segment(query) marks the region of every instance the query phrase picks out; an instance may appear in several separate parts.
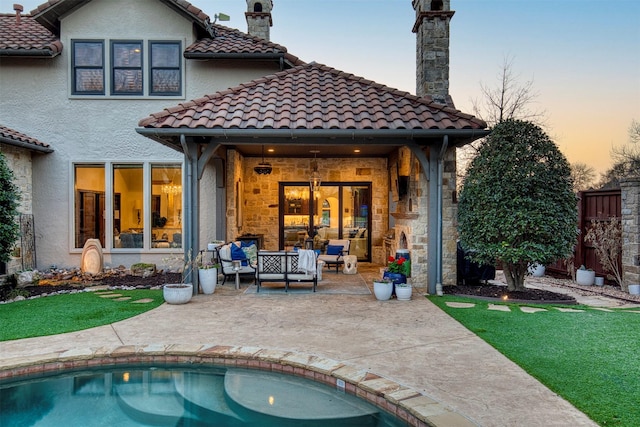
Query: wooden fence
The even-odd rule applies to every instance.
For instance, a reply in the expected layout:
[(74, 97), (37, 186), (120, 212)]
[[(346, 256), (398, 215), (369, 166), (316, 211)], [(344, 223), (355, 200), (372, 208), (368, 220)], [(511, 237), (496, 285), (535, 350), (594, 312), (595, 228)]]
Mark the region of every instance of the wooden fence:
[[(573, 265), (576, 269), (582, 265), (595, 271), (598, 276), (607, 276), (596, 256), (594, 247), (584, 241), (584, 237), (592, 220), (608, 220), (613, 217), (621, 218), (621, 192), (619, 188), (613, 190), (596, 190), (584, 191), (579, 193), (578, 210), (578, 223), (580, 234), (577, 239)], [(551, 265), (547, 266), (546, 271), (553, 274), (568, 276), (572, 276), (568, 269), (566, 260), (561, 260)]]

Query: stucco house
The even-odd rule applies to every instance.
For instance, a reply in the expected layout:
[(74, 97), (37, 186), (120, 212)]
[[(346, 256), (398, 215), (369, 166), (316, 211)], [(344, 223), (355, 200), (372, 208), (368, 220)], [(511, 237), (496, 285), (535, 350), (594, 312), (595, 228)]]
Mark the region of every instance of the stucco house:
[[(485, 122), (456, 110), (448, 93), (449, 1), (413, 0), (417, 41), (417, 97), (321, 64), (305, 63), (269, 39), (273, 1), (247, 0), (248, 34), (213, 23), (203, 11), (183, 0), (50, 0), (31, 12), (0, 15), (0, 123), (46, 141), (56, 148), (53, 153), (33, 159), (33, 206), (38, 267), (79, 264), (83, 243), (89, 238), (101, 239), (107, 265), (128, 265), (142, 261), (161, 264), (168, 254), (199, 251), (211, 239), (232, 240), (249, 233), (266, 249), (282, 249), (310, 242), (319, 249), (330, 238), (351, 239), (353, 252), (360, 260), (381, 263), (398, 248), (410, 249), (413, 262), (412, 281), (434, 292), (436, 284), (455, 284), (455, 149), (487, 134)], [(34, 39), (39, 48), (29, 55)]]

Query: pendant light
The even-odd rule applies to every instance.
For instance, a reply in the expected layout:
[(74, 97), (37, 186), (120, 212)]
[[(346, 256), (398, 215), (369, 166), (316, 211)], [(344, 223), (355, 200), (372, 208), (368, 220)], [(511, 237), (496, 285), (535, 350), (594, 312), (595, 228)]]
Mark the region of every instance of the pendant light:
[(264, 145), (262, 145), (262, 162), (257, 165), (254, 169), (255, 172), (260, 175), (267, 175), (271, 174), (272, 171), (272, 167), (270, 163), (265, 162), (264, 157)]
[(320, 191), (321, 182), (321, 178), (317, 168), (317, 159), (316, 155), (320, 151), (316, 150), (309, 151), (314, 153), (314, 159), (311, 164), (312, 168), (312, 172), (309, 179), (310, 185), (310, 192), (316, 192)]

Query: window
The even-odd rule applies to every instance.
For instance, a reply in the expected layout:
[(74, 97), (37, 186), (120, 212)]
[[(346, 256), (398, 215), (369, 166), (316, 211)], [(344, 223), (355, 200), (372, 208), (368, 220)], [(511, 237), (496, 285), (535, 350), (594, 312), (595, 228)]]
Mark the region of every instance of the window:
[(181, 95), (181, 44), (178, 42), (150, 42), (150, 86), (149, 91), (151, 95)]
[(122, 41), (112, 42), (112, 54), (111, 58), (112, 68), (112, 94), (117, 95), (143, 95), (142, 50), (142, 43), (137, 41), (126, 42)]
[(99, 239), (103, 248), (105, 243), (105, 219), (103, 215), (105, 204), (105, 169), (103, 165), (76, 165), (74, 169), (74, 176), (75, 206), (74, 212), (75, 226), (75, 236), (74, 240), (76, 248), (82, 248), (88, 239)]
[(74, 40), (72, 44), (72, 95), (146, 96), (181, 96), (183, 90), (182, 43), (178, 41), (148, 41), (148, 53), (143, 48), (144, 40), (108, 40), (109, 54), (105, 56), (105, 40)]
[(104, 94), (105, 79), (104, 72), (104, 47), (102, 41), (75, 41), (72, 43), (73, 49), (72, 63), (73, 73), (73, 94)]
[(139, 163), (74, 164), (74, 248), (81, 249), (87, 240), (93, 238), (99, 239), (103, 248), (126, 251), (148, 249), (182, 248), (182, 166), (178, 163)]
[(129, 248), (143, 248), (144, 244), (144, 235), (145, 215), (143, 203), (143, 165), (139, 164), (117, 164), (113, 166), (113, 198), (116, 202), (114, 205), (114, 220), (116, 215), (115, 206), (120, 208), (118, 219), (121, 228), (117, 236), (114, 228), (114, 247)]

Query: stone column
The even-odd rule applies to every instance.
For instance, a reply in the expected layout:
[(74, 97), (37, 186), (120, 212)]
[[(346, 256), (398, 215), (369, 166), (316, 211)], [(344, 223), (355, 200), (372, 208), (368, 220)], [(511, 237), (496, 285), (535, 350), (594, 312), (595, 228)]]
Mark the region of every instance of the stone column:
[(623, 280), (626, 286), (636, 284), (640, 284), (640, 176), (636, 177), (632, 177), (621, 180), (621, 190), (622, 216), (621, 220), (622, 230), (622, 264)]

